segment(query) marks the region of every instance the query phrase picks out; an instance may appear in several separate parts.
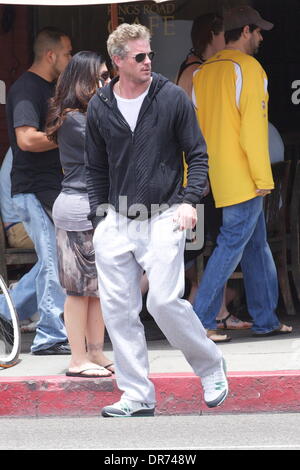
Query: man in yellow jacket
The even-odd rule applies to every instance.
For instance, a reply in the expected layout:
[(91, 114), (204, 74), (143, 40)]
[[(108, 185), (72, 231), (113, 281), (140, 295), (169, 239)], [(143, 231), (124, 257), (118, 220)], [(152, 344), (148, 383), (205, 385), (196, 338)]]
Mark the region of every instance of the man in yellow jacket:
[(242, 267), (247, 298), (248, 309), (253, 319), (253, 331), (255, 335), (268, 335), (291, 332), (291, 328), (280, 324), (275, 312), (278, 300), (278, 285), (275, 264), (267, 241), (262, 198), (274, 188), (268, 146), (268, 103), (267, 76), (260, 64), (253, 56), (257, 51), (262, 40), (261, 30), (269, 30), (273, 28), (273, 24), (263, 20), (258, 12), (249, 6), (240, 6), (227, 11), (224, 16), (224, 23), (226, 47), (200, 66), (193, 79), (193, 94), (199, 123), (207, 144), (209, 159), (209, 176), (216, 207), (223, 207), (223, 222), (214, 252), (210, 258), (196, 296), (195, 310), (207, 331), (208, 335), (217, 340), (215, 331), (216, 325), (215, 319), (221, 304), (224, 285), (239, 263)]

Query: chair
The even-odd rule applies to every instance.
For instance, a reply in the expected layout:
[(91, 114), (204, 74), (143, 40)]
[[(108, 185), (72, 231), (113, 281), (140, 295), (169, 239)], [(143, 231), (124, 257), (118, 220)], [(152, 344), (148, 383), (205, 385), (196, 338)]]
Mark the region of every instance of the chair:
[(272, 169), (275, 188), (265, 199), (265, 214), (268, 240), (276, 265), (278, 273), (278, 280), (285, 309), (288, 315), (295, 315), (295, 309), (291, 289), (289, 276), (288, 253), (288, 236), (289, 218), (288, 195), (288, 191), (290, 179), (291, 160), (274, 163)]
[[(288, 273), (289, 268), (287, 258), (288, 253), (287, 242), (288, 200), (287, 200), (291, 161), (283, 161), (272, 164), (272, 169), (275, 188), (269, 195), (265, 197), (264, 204), (268, 240), (277, 268), (279, 285), (286, 313), (290, 315), (295, 315), (295, 310), (290, 285)], [(199, 258), (197, 263), (199, 279), (200, 279), (204, 269), (205, 261), (213, 252), (215, 246), (212, 242), (208, 242)], [(243, 274), (238, 268), (230, 277), (230, 279), (243, 279)], [(300, 263), (299, 266), (299, 278), (300, 280)], [(300, 295), (300, 287), (299, 289), (299, 297)]]
[(290, 209), (289, 226), (290, 228), (289, 233), (288, 246), (290, 258), (289, 268), (291, 272), (299, 303), (300, 301), (300, 232), (300, 223), (299, 219), (300, 215), (300, 161), (297, 161), (295, 169), (294, 178), (291, 194)]
[(35, 250), (31, 249), (11, 248), (8, 246), (3, 224), (1, 216), (0, 217), (0, 272), (2, 276), (6, 283), (7, 283), (13, 279), (9, 279), (9, 273), (8, 266), (15, 265), (26, 265), (35, 264), (37, 260), (37, 256)]

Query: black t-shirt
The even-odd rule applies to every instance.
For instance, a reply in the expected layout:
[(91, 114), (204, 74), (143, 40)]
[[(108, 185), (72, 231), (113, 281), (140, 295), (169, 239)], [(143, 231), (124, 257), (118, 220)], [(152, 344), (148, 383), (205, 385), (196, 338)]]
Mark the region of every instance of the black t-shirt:
[(50, 207), (61, 190), (61, 182), (63, 176), (59, 156), (59, 150), (55, 149), (44, 152), (35, 152), (23, 151), (17, 146), (15, 128), (23, 126), (28, 126), (36, 128), (40, 131), (44, 131), (49, 99), (54, 93), (55, 84), (45, 80), (35, 73), (29, 72), (25, 72), (11, 87), (8, 94), (6, 107), (8, 123), (8, 129), (13, 155), (13, 163), (11, 175), (12, 189), (12, 195), (23, 193), (34, 193), (41, 201), (47, 201)]

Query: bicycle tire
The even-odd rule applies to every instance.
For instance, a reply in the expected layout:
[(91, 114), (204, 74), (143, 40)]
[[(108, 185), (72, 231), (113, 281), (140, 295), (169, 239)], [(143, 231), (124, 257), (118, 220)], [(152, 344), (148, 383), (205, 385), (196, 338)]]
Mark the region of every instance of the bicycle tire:
[(18, 316), (16, 311), (8, 289), (2, 276), (0, 274), (0, 292), (4, 297), (6, 305), (6, 309), (9, 313), (9, 317), (2, 315), (0, 310), (0, 368), (8, 368), (13, 366), (19, 362), (19, 357), (21, 345), (21, 335)]

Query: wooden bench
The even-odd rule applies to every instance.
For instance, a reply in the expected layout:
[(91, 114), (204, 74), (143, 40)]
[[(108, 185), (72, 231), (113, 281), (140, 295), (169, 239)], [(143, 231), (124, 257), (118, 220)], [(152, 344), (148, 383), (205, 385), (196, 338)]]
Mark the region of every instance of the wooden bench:
[(14, 279), (10, 279), (8, 266), (17, 265), (26, 265), (35, 264), (37, 260), (37, 256), (34, 249), (28, 249), (12, 248), (8, 246), (2, 219), (0, 214), (0, 272), (3, 278), (7, 284)]

